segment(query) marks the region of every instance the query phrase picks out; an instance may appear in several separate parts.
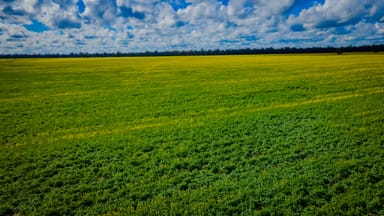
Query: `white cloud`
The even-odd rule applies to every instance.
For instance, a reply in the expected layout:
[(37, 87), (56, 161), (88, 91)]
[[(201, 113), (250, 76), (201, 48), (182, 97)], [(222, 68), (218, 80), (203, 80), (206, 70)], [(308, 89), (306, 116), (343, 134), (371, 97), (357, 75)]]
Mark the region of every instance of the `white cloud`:
[(361, 20), (368, 17), (373, 17), (377, 15), (383, 11), (384, 7), (384, 2), (375, 0), (326, 0), (324, 5), (318, 4), (313, 7), (304, 10), (300, 13), (298, 17), (291, 16), (288, 23), (301, 23), (307, 28), (327, 28), (336, 26), (353, 24), (357, 23)]

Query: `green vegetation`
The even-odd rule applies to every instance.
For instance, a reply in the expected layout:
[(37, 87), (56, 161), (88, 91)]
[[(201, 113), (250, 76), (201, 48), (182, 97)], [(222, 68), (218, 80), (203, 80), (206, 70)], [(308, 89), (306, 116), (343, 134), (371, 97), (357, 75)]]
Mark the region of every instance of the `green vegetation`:
[(282, 55), (179, 57), (56, 59), (0, 59), (0, 215), (229, 215), (234, 214), (259, 215), (384, 215), (384, 54), (330, 54), (326, 55)]

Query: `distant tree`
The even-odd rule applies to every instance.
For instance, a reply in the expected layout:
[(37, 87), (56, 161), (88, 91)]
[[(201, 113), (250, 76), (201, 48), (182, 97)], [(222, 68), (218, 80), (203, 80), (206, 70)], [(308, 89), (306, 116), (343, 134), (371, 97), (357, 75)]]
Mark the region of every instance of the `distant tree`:
[(123, 53), (119, 51), (112, 53), (90, 53), (84, 52), (64, 54), (59, 53), (55, 54), (51, 53), (41, 54), (0, 54), (0, 58), (45, 58), (52, 57), (50, 58), (73, 57), (109, 57), (132, 56), (170, 56), (193, 55), (230, 55), (253, 54), (277, 54), (300, 53), (328, 53), (335, 52), (339, 55), (343, 54), (343, 52), (384, 52), (384, 44), (380, 44), (378, 45), (374, 45), (339, 47), (320, 47), (298, 48), (291, 47), (275, 48), (270, 47), (268, 48), (261, 48), (255, 49), (248, 48), (238, 49), (222, 49), (224, 50), (216, 49), (214, 50), (201, 48), (200, 50), (188, 50), (180, 51), (176, 50), (170, 51), (147, 51), (131, 53)]

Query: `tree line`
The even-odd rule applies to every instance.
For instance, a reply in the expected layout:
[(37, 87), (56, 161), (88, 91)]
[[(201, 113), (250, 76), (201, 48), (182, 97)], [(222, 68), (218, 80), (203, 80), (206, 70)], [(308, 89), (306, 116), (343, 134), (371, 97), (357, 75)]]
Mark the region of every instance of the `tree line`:
[(87, 53), (79, 52), (81, 53), (59, 54), (61, 53), (53, 54), (0, 54), (0, 58), (49, 58), (78, 57), (119, 57), (162, 56), (183, 56), (206, 55), (239, 55), (262, 54), (288, 54), (311, 53), (336, 53), (340, 55), (344, 52), (380, 52), (384, 51), (384, 44), (379, 45), (354, 46), (342, 47), (323, 47), (301, 48), (283, 47), (285, 48), (257, 48), (253, 49), (249, 48), (241, 49), (227, 49), (223, 50), (219, 49), (211, 50), (210, 49), (206, 50), (203, 49), (199, 50), (180, 51), (176, 50), (172, 51), (160, 51), (162, 52), (154, 51), (136, 52), (128, 53), (117, 52), (115, 53)]

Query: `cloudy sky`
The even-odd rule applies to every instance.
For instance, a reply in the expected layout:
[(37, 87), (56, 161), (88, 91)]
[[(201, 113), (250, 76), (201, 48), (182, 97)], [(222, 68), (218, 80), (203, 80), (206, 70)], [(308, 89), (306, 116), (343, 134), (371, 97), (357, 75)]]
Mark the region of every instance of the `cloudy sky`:
[(131, 52), (177, 50), (224, 49), (280, 47), (295, 47), (367, 45), (384, 43), (384, 0), (379, 0), (0, 0), (0, 54), (25, 53), (31, 54), (38, 53), (73, 53), (86, 52), (90, 53), (117, 52)]

